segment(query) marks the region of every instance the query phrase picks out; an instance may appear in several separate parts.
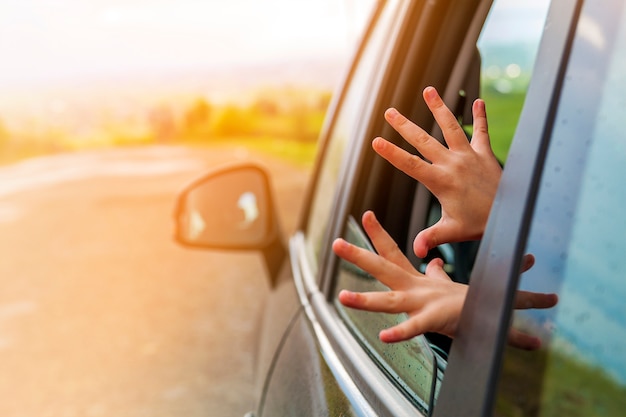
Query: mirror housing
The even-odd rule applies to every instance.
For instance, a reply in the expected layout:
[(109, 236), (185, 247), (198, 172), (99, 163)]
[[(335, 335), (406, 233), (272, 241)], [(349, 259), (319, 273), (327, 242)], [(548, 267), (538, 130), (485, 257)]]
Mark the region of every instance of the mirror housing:
[(264, 169), (254, 164), (239, 164), (216, 170), (194, 181), (182, 190), (177, 199), (174, 213), (175, 225), (175, 238), (182, 245), (198, 248), (236, 250), (261, 250), (273, 286), (286, 253), (285, 245), (282, 240), (282, 234), (275, 208), (269, 177)]

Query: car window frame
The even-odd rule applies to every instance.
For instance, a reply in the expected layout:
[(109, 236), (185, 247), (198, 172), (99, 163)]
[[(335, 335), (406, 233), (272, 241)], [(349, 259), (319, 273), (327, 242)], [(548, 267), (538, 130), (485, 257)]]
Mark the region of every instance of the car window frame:
[[(411, 110), (400, 110), (407, 114), (421, 126), (437, 135), (437, 127), (431, 114), (421, 99), (420, 88), (428, 84), (438, 86), (449, 104), (454, 108), (462, 98), (459, 94), (463, 87), (470, 64), (475, 57), (476, 43), (493, 1), (481, 1), (467, 7), (473, 12), (473, 18), (466, 22), (467, 30), (453, 33), (449, 30), (440, 32), (439, 42), (449, 46), (452, 41), (459, 52), (443, 56), (436, 54), (437, 48), (433, 47), (431, 51), (435, 56), (425, 60), (431, 63), (421, 70), (426, 81), (415, 76), (416, 69), (411, 65), (397, 64), (398, 74), (388, 75), (391, 82), (396, 77), (411, 81), (397, 82), (393, 89), (388, 87), (384, 91), (392, 91), (388, 102), (381, 102), (380, 115), (392, 102), (395, 107)], [(352, 203), (346, 207), (362, 204), (358, 213), (348, 209), (348, 218), (358, 218), (361, 210), (369, 206), (355, 201), (366, 199), (363, 195), (372, 194), (371, 182), (378, 174), (378, 170), (392, 173), (394, 182), (392, 188), (401, 188), (402, 192), (393, 194), (390, 199), (374, 197), (378, 200), (389, 201), (385, 208), (394, 207), (393, 217), (397, 217), (398, 208), (403, 208), (403, 223), (392, 226), (384, 225), (387, 230), (400, 228), (405, 234), (394, 237), (403, 249), (412, 253), (412, 239), (407, 239), (413, 233), (412, 228), (417, 224), (424, 226), (427, 216), (423, 215), (419, 222), (415, 222), (415, 211), (414, 202), (421, 198), (421, 202), (429, 205), (432, 195), (413, 179), (407, 176), (392, 166), (368, 148), (356, 163), (354, 176), (357, 181), (350, 189), (352, 193)], [(408, 143), (380, 117), (381, 135), (410, 152), (415, 152)], [(449, 9), (432, 10), (433, 14), (451, 14), (451, 22), (441, 26), (450, 27), (458, 27), (458, 20), (467, 19), (467, 9), (462, 11)], [(441, 374), (434, 373), (435, 378), (432, 382), (431, 398), (409, 398), (418, 409), (426, 401), (432, 402), (438, 390)], [(411, 384), (400, 381), (393, 381), (408, 397), (411, 390), (406, 388)], [(384, 361), (378, 361), (377, 365), (383, 368), (390, 375), (396, 375), (393, 369), (388, 369)], [(380, 352), (367, 352), (371, 357), (378, 357)], [(358, 174), (364, 171), (370, 171), (370, 176)], [(346, 225), (338, 224), (344, 234)], [(455, 57), (454, 63), (449, 63), (449, 56)], [(443, 143), (443, 138), (439, 131), (438, 139)], [(336, 299), (328, 298), (332, 302), (338, 303)], [(447, 68), (443, 72), (435, 68)], [(417, 52), (412, 52), (417, 56), (422, 56)], [(429, 195), (423, 198), (424, 191)], [(407, 88), (407, 84), (411, 84), (412, 88)], [(335, 273), (335, 280), (340, 276)], [(350, 323), (342, 323), (349, 327)], [(336, 311), (341, 316), (346, 315)], [(413, 64), (419, 62), (414, 59)], [(402, 194), (406, 201), (402, 200)]]
[[(406, 86), (423, 87), (430, 84), (439, 87), (444, 93), (448, 91), (448, 86), (459, 87), (452, 82), (453, 71), (463, 57), (471, 58), (471, 54), (457, 54), (453, 53), (443, 56), (437, 55), (438, 47), (450, 52), (450, 46), (459, 51), (468, 44), (466, 36), (470, 27), (475, 27), (474, 46), (491, 4), (491, 0), (476, 0), (460, 5), (441, 0), (419, 3), (413, 2), (411, 7), (425, 7), (418, 15), (421, 22), (404, 21), (401, 31), (404, 41), (394, 45), (394, 51), (380, 88), (383, 93), (376, 97), (371, 114), (380, 114), (380, 117), (367, 117), (368, 125), (349, 147), (352, 154), (346, 165), (333, 210), (334, 218), (324, 245), (328, 258), (322, 257), (321, 282), (321, 291), (313, 291), (308, 294), (312, 314), (328, 338), (333, 350), (340, 358), (350, 376), (367, 398), (377, 398), (377, 411), (385, 415), (413, 415), (418, 410), (397, 389), (371, 361), (366, 353), (350, 333), (333, 307), (334, 283), (333, 275), (337, 266), (337, 260), (330, 250), (330, 242), (342, 233), (354, 200), (359, 195), (360, 172), (369, 168), (368, 162), (373, 160), (368, 138), (381, 134), (408, 149), (408, 145), (382, 118), (383, 111), (392, 104), (424, 126), (435, 126), (432, 116), (421, 100), (418, 87), (408, 92)], [(412, 65), (405, 65), (408, 56), (413, 56)], [(433, 32), (439, 35), (433, 43)], [(445, 20), (443, 25), (437, 17)], [(455, 32), (446, 28), (455, 27)], [(379, 159), (378, 164), (387, 164)], [(409, 204), (406, 210), (412, 210)], [(459, 85), (463, 80), (456, 80)], [(441, 70), (442, 65), (447, 71)], [(426, 60), (429, 64), (423, 65)]]
[[(318, 155), (310, 194), (305, 204), (306, 209), (300, 229), (304, 231), (306, 241), (314, 245), (310, 247), (313, 266), (326, 265), (329, 252), (322, 249), (327, 247), (334, 220), (333, 215), (344, 193), (350, 168), (350, 162), (352, 154), (360, 152), (354, 138), (363, 136), (367, 125), (352, 125), (347, 136), (343, 140), (341, 128), (346, 116), (349, 120), (351, 115), (349, 110), (355, 97), (361, 98), (355, 107), (360, 109), (360, 115), (366, 115), (371, 110), (373, 101), (365, 87), (358, 85), (359, 79), (367, 79), (374, 90), (380, 82), (382, 69), (368, 64), (372, 57), (384, 62), (389, 54), (391, 42), (384, 42), (379, 38), (394, 39), (398, 34), (398, 29), (383, 23), (394, 20), (408, 7), (400, 0), (384, 0), (374, 11), (366, 32), (337, 102), (332, 105), (329, 114), (333, 114), (323, 135), (323, 148)], [(323, 180), (327, 175), (329, 169), (338, 171), (336, 182), (331, 193), (319, 188), (324, 186)], [(316, 289), (324, 273), (317, 269), (314, 273), (315, 279), (309, 283), (310, 290)], [(325, 218), (314, 219), (313, 216), (319, 213), (319, 209), (327, 209)], [(336, 148), (342, 148), (339, 155), (328, 155)], [(316, 234), (319, 240), (311, 243), (311, 237)], [(335, 159), (339, 164), (328, 163), (328, 159)], [(313, 231), (309, 229), (320, 226), (324, 229)], [(347, 111), (343, 106), (346, 102), (350, 103)], [(378, 34), (378, 40), (371, 41)], [(318, 248), (320, 253), (314, 253)], [(376, 32), (383, 30), (383, 34)], [(312, 223), (317, 219), (317, 224)]]
[(531, 223), (535, 200), (550, 138), (561, 89), (583, 1), (554, 0), (550, 7), (526, 99), (499, 187), (472, 274), (470, 287), (459, 325), (458, 333), (450, 353), (446, 374), (434, 414), (435, 417), (464, 415), (468, 417), (490, 415), (494, 404), (499, 373), (511, 319), (514, 298), (519, 278), (519, 270)]
[[(353, 338), (345, 327), (338, 326), (339, 321), (332, 311), (326, 295), (318, 286), (307, 253), (305, 241), (306, 226), (308, 222), (306, 210), (302, 218), (299, 229), (290, 240), (290, 248), (292, 267), (295, 282), (300, 301), (316, 333), (320, 348), (325, 359), (347, 397), (351, 399), (365, 415), (414, 415), (413, 407), (399, 392), (392, 390), (379, 369), (371, 365), (367, 356), (355, 342), (346, 350), (337, 349), (338, 341)], [(329, 263), (326, 258), (334, 255), (329, 251), (333, 227), (338, 218), (334, 217), (330, 221), (322, 244), (325, 249), (319, 261), (322, 266)], [(336, 214), (338, 206), (345, 195), (345, 187), (349, 187), (351, 176), (347, 174), (340, 178), (341, 182), (336, 189), (331, 213)], [(357, 139), (368, 134), (363, 132), (367, 129), (372, 130), (371, 123), (358, 129), (352, 138), (349, 146), (356, 145), (361, 150), (365, 147), (365, 143)], [(346, 359), (356, 357), (359, 364), (359, 377), (355, 378), (354, 372), (347, 372), (345, 367)], [(358, 152), (354, 148), (350, 148), (350, 157), (343, 160), (342, 172), (352, 172), (351, 164)], [(377, 399), (376, 410), (372, 411), (367, 404), (372, 392), (378, 392), (382, 389), (387, 394)], [(355, 381), (372, 380), (377, 387), (363, 392), (362, 386), (356, 387)], [(311, 199), (315, 196), (315, 181), (314, 179), (305, 203), (308, 208)], [(396, 2), (396, 9), (405, 8), (408, 3)], [(317, 163), (318, 168), (325, 152), (325, 147), (320, 153)], [(332, 129), (329, 127), (323, 140), (327, 143)], [(323, 274), (321, 267), (317, 274)], [(374, 117), (366, 117), (371, 121)], [(414, 7), (418, 2), (412, 2)], [(384, 2), (385, 5), (393, 2)], [(428, 3), (424, 0), (421, 4)], [(372, 112), (372, 104), (369, 108)], [(333, 124), (331, 119), (329, 126)]]
[(303, 200), (304, 204), (298, 220), (297, 230), (306, 232), (307, 230), (313, 202), (317, 196), (318, 192), (320, 173), (324, 166), (324, 161), (329, 150), (329, 146), (332, 141), (336, 123), (341, 115), (340, 110), (351, 88), (355, 74), (377, 23), (387, 3), (387, 0), (383, 0), (376, 3), (372, 10), (364, 29), (363, 35), (359, 40), (355, 51), (350, 61), (349, 66), (340, 83), (341, 87), (336, 95), (335, 93), (325, 114), (333, 116), (325, 118), (320, 132), (319, 141), (316, 153), (311, 176), (311, 180), (306, 188)]
[[(395, 45), (393, 54), (379, 90), (383, 92), (376, 100), (370, 113), (380, 117), (368, 117), (369, 125), (354, 145), (352, 157), (347, 163), (346, 177), (334, 210), (336, 218), (330, 229), (327, 244), (342, 234), (357, 199), (366, 199), (370, 181), (376, 178), (376, 173), (388, 168), (389, 163), (375, 154), (371, 148), (370, 140), (379, 135), (409, 152), (415, 151), (383, 118), (384, 111), (392, 105), (414, 122), (428, 131), (436, 129), (434, 119), (421, 98), (421, 89), (428, 85), (437, 87), (450, 106), (455, 106), (459, 99), (458, 93), (464, 77), (457, 69), (468, 65), (472, 55), (465, 50), (473, 43), (464, 37), (470, 31), (458, 29), (462, 27), (477, 26), (475, 43), (493, 0), (474, 0), (465, 2), (461, 5), (442, 0), (423, 3), (418, 22), (404, 22), (401, 37), (405, 41)], [(326, 270), (322, 270), (321, 288), (331, 302), (335, 283), (332, 277), (337, 267), (337, 259), (329, 251), (330, 259), (323, 259)], [(450, 48), (453, 42), (458, 53), (438, 54), (437, 45), (443, 44)], [(445, 18), (447, 27), (456, 27), (456, 31), (441, 29), (437, 22)], [(401, 173), (398, 177), (416, 187), (416, 181)], [(397, 238), (398, 232), (383, 224), (393, 237)], [(402, 208), (409, 217), (413, 207), (409, 205)], [(410, 65), (405, 65), (407, 56), (421, 58), (410, 60)], [(364, 180), (363, 171), (370, 171), (369, 177)], [(441, 66), (451, 69), (450, 73), (440, 70)], [(433, 33), (440, 36), (433, 42)], [(395, 239), (403, 243), (407, 239)], [(403, 229), (404, 234), (408, 234), (408, 229)], [(445, 65), (440, 61), (449, 61)], [(456, 39), (449, 39), (456, 34)]]

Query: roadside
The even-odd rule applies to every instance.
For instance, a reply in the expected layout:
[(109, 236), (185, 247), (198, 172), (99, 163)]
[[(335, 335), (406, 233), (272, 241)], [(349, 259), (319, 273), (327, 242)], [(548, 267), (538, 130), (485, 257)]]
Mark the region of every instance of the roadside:
[(1, 416), (242, 416), (251, 406), (255, 322), (268, 289), (260, 258), (255, 254), (201, 251), (182, 248), (173, 242), (171, 212), (177, 190), (210, 168), (235, 161), (254, 160), (266, 166), (272, 175), (279, 209), (286, 232), (294, 229), (309, 170), (240, 147), (196, 148), (159, 146), (153, 147), (123, 148), (46, 157), (0, 168), (0, 249), (4, 255), (0, 268), (3, 290), (0, 294), (0, 392), (4, 393), (0, 408)]

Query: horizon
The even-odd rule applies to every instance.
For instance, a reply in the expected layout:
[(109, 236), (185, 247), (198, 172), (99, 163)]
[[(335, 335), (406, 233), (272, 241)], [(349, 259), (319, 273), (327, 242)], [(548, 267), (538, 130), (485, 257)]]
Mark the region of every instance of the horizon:
[(268, 0), (262, 3), (251, 0), (236, 0), (226, 3), (220, 1), (184, 0), (174, 3), (161, 0), (95, 0), (87, 3), (77, 0), (58, 0), (54, 4), (35, 0), (7, 0), (0, 3), (0, 55), (3, 59), (3, 69), (0, 73), (0, 124), (12, 130), (38, 129), (37, 125), (58, 123), (74, 111), (73, 119), (96, 108), (141, 112), (150, 106), (176, 98), (197, 96), (216, 101), (243, 100), (257, 89), (282, 84), (295, 84), (333, 90), (357, 42), (373, 1), (345, 0), (338, 2), (331, 0), (292, 2), (288, 0)]
[(77, 0), (59, 0), (53, 4), (32, 0), (8, 0), (0, 4), (0, 54), (4, 62), (0, 78), (0, 89), (28, 88), (61, 80), (158, 71), (170, 72), (200, 68), (218, 68), (255, 65), (265, 62), (276, 62), (286, 59), (299, 60), (328, 55), (338, 55), (352, 48), (369, 11), (368, 3), (351, 0), (339, 2), (324, 0), (293, 3), (288, 0), (268, 0), (261, 3), (249, 0), (235, 0), (227, 3), (215, 1), (183, 0), (176, 2), (133, 0), (95, 0), (86, 4)]

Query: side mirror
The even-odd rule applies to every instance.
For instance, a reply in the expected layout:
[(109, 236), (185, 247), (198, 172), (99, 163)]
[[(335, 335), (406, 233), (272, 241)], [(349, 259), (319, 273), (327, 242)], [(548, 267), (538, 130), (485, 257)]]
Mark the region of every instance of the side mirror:
[(219, 169), (194, 181), (179, 194), (174, 214), (175, 220), (175, 237), (178, 242), (187, 246), (210, 249), (259, 250), (263, 252), (264, 259), (273, 284), (286, 253), (273, 200), (269, 177), (264, 169), (256, 165), (248, 164)]

